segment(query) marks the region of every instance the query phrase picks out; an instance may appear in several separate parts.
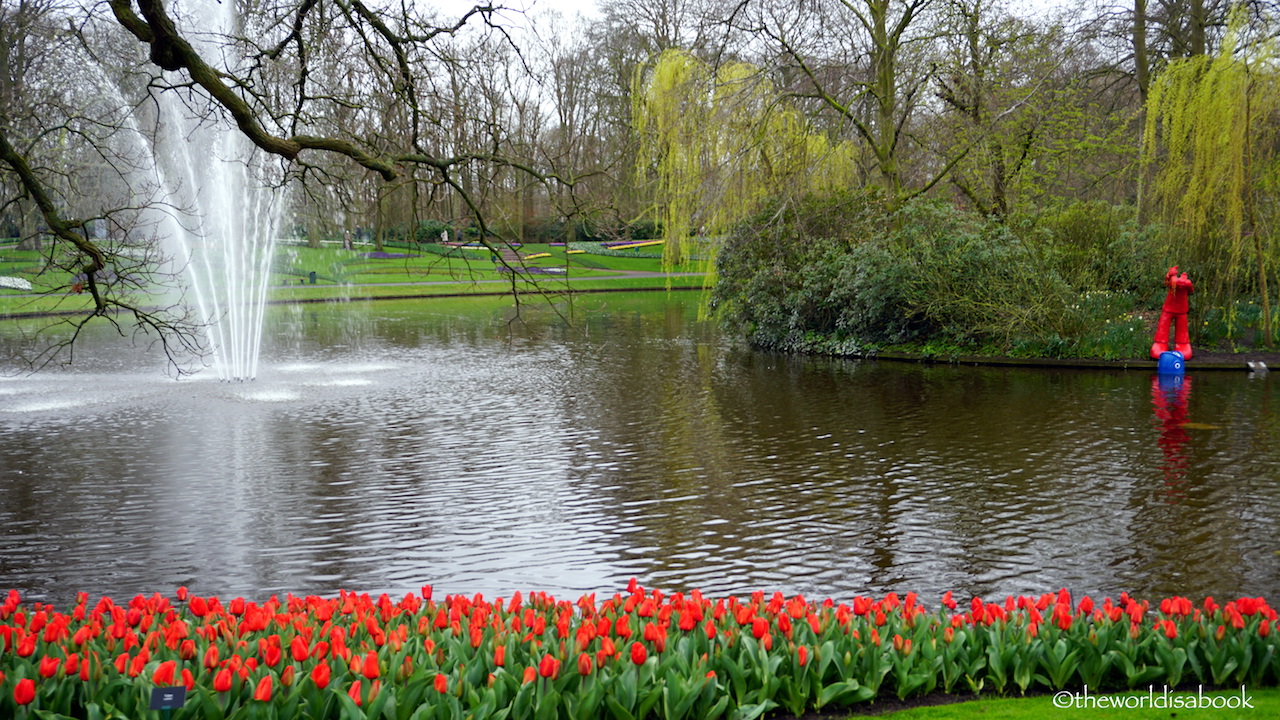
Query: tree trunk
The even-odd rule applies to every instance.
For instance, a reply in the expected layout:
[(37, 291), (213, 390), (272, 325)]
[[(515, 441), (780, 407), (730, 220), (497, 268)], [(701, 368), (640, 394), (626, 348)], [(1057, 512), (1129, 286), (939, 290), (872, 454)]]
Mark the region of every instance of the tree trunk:
[(892, 199), (901, 196), (901, 176), (897, 161), (896, 144), (896, 113), (897, 109), (896, 82), (896, 38), (891, 38), (888, 28), (889, 0), (870, 0), (868, 7), (872, 22), (872, 49), (876, 108), (875, 151), (883, 184)]
[[(1140, 133), (1145, 132), (1146, 107), (1150, 83), (1150, 67), (1147, 49), (1146, 35), (1147, 31), (1147, 0), (1134, 0), (1133, 23), (1133, 36), (1132, 40), (1135, 66), (1135, 79), (1138, 87), (1140, 107), (1138, 117), (1138, 125)], [(1139, 163), (1138, 168), (1139, 172), (1136, 205), (1138, 223), (1143, 226), (1147, 223), (1149, 213), (1145, 196), (1147, 186), (1150, 181), (1150, 173), (1148, 163)], [(1145, 140), (1139, 137), (1139, 147), (1145, 146)]]

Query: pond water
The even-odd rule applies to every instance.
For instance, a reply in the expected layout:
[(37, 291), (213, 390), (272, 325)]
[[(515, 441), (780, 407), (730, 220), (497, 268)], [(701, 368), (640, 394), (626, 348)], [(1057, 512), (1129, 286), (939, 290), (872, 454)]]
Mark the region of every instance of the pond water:
[(256, 382), (220, 383), (209, 373), (178, 381), (163, 375), (161, 359), (104, 334), (81, 347), (71, 368), (0, 377), (0, 589), (16, 588), (30, 599), (67, 602), (77, 590), (122, 596), (188, 586), (195, 592), (264, 598), (271, 593), (405, 592), (430, 582), (440, 594), (545, 590), (561, 597), (620, 591), (632, 575), (650, 587), (727, 595), (762, 590), (836, 598), (914, 590), (933, 602), (944, 590), (990, 598), (1068, 588), (1081, 593), (1235, 597), (1280, 591), (1280, 398), (1273, 377), (1191, 370), (1182, 384), (1163, 387), (1148, 372), (957, 367), (780, 356), (739, 348), (697, 318), (697, 295), (652, 293), (588, 297), (557, 313), (533, 301), (516, 316), (508, 301), (428, 300), (273, 307), (268, 349)]

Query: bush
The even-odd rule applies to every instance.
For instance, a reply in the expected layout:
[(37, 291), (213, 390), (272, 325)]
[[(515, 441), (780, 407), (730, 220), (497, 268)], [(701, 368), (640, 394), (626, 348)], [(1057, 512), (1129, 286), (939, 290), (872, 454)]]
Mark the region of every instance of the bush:
[[(717, 281), (709, 302), (729, 326), (744, 332), (753, 343), (764, 348), (818, 350), (825, 345), (859, 350), (864, 342), (875, 340), (878, 334), (867, 331), (868, 327), (884, 325), (870, 317), (862, 319), (857, 314), (878, 315), (873, 307), (856, 302), (847, 295), (858, 294), (857, 280), (874, 276), (876, 255), (873, 238), (883, 235), (889, 217), (876, 193), (844, 193), (827, 196), (810, 196), (797, 201), (778, 201), (730, 231), (717, 257)], [(879, 316), (898, 314), (893, 296), (885, 295), (876, 298), (885, 308)], [(845, 270), (849, 265), (865, 266), (865, 274)]]
[(719, 257), (719, 281), (711, 300), (728, 324), (745, 332), (755, 344), (767, 348), (805, 350), (823, 345), (814, 336), (827, 337), (826, 345), (863, 348), (930, 339), (965, 346), (994, 344), (1007, 348), (1015, 338), (1079, 335), (1090, 321), (1068, 311), (1077, 294), (1052, 264), (1043, 249), (1021, 238), (1005, 225), (934, 202), (916, 202), (891, 213), (875, 192), (808, 198), (798, 204), (774, 206), (736, 228)]
[(1043, 233), (1054, 265), (1067, 280), (1077, 287), (1130, 294), (1136, 301), (1147, 301), (1158, 288), (1168, 266), (1178, 261), (1166, 258), (1161, 227), (1153, 225), (1138, 227), (1133, 208), (1114, 206), (1096, 201), (1074, 203), (1062, 208), (1046, 212), (1034, 223), (1027, 220), (1022, 221), (1032, 232)]

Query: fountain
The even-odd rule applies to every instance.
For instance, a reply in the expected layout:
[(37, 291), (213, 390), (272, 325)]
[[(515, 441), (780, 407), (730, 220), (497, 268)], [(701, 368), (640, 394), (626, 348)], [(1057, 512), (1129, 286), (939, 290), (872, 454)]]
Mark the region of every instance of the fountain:
[[(257, 374), (266, 299), (275, 242), (284, 210), (281, 167), (255, 148), (217, 111), (200, 112), (176, 92), (162, 92), (158, 98), (158, 117), (149, 138), (137, 131), (155, 174), (149, 180), (164, 198), (151, 220), (166, 252), (180, 266), (207, 334), (212, 366), (223, 381), (252, 380)], [(227, 45), (214, 45), (211, 39), (228, 35), (236, 22), (234, 3), (200, 2), (187, 8), (189, 25), (206, 31), (192, 35), (193, 43), (205, 57), (220, 57), (231, 64), (237, 61)]]

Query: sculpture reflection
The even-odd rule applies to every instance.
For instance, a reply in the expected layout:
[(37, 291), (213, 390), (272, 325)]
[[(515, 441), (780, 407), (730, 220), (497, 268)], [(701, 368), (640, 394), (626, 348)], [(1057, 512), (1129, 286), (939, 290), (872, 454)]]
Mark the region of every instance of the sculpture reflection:
[(1160, 373), (1152, 377), (1152, 401), (1156, 418), (1160, 425), (1160, 438), (1158, 442), (1164, 457), (1163, 469), (1165, 481), (1171, 496), (1181, 496), (1189, 461), (1185, 448), (1188, 436), (1185, 426), (1189, 419), (1188, 402), (1191, 389), (1191, 378), (1181, 373)]

